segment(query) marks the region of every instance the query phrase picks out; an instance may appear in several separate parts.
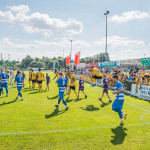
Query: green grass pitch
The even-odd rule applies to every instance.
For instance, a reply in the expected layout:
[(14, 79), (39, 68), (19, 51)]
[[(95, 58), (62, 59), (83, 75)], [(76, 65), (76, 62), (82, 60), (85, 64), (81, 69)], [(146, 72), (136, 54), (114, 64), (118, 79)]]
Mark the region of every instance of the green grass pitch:
[[(17, 94), (17, 90), (16, 86), (9, 86), (9, 97), (5, 97), (4, 93), (0, 98), (0, 150), (19, 150), (24, 149), (47, 150), (110, 150), (135, 150), (137, 149), (150, 150), (150, 104), (146, 101), (126, 95), (123, 112), (128, 113), (127, 119), (124, 126), (119, 126), (119, 116), (111, 108), (112, 104), (109, 104), (106, 95), (103, 99), (103, 103), (97, 100), (101, 96), (102, 88), (98, 87), (90, 87), (91, 84), (85, 83), (85, 91), (88, 95), (88, 99), (84, 99), (84, 96), (81, 92), (79, 100), (75, 100), (75, 95), (72, 91), (70, 98), (67, 102), (69, 110), (65, 111), (65, 107), (62, 102), (57, 110), (54, 105), (58, 102), (58, 87), (53, 80), (50, 84), (50, 91), (39, 93), (37, 85), (35, 90), (29, 89), (28, 78), (28, 72), (26, 72), (27, 77), (25, 87), (22, 91), (24, 101), (15, 101), (15, 97)], [(115, 97), (112, 95), (112, 91), (108, 91), (113, 101)], [(48, 72), (52, 80), (55, 74)], [(43, 84), (45, 90), (45, 81)]]

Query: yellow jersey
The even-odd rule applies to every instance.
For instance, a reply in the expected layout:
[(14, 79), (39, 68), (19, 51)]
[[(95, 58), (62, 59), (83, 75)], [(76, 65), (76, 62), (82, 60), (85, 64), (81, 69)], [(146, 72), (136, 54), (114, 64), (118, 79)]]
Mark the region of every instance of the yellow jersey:
[(43, 81), (44, 77), (44, 74), (42, 72), (38, 72), (38, 79), (39, 81)]
[(33, 77), (32, 76), (32, 71), (30, 71), (29, 74), (29, 78)]
[(70, 78), (69, 86), (76, 86), (76, 76), (75, 75), (71, 75)]
[(102, 75), (99, 69), (97, 68), (93, 68), (93, 69), (92, 73), (97, 76), (99, 77), (103, 76)]
[(144, 78), (144, 75), (147, 73), (144, 71), (142, 71), (142, 78)]
[(32, 80), (36, 80), (36, 73), (34, 72), (32, 72)]

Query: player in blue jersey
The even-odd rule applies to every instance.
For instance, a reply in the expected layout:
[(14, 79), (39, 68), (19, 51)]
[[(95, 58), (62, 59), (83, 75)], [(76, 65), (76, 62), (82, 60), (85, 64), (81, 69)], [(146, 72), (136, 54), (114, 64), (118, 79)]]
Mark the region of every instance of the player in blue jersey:
[(110, 98), (109, 94), (108, 93), (109, 83), (107, 79), (105, 73), (103, 76), (103, 85), (102, 86), (104, 90), (103, 91), (101, 98), (98, 98), (101, 102), (104, 95), (105, 92), (106, 94), (109, 99), (109, 103), (113, 102), (112, 101)]
[(84, 81), (82, 80), (82, 76), (79, 76), (79, 84), (78, 95), (77, 100), (79, 98), (79, 94), (81, 90), (85, 96), (86, 99), (87, 97), (87, 96), (84, 91)]
[(21, 102), (23, 99), (21, 91), (23, 86), (23, 79), (24, 81), (22, 74), (21, 76), (21, 72), (19, 71), (17, 71), (17, 76), (15, 77), (15, 81), (13, 82), (17, 82), (17, 83), (18, 96), (16, 96), (16, 98), (17, 100), (20, 95), (21, 98)]
[(66, 110), (70, 108), (68, 107), (66, 101), (64, 99), (65, 86), (67, 85), (68, 87), (68, 83), (67, 79), (63, 78), (63, 73), (59, 73), (59, 79), (57, 79), (56, 83), (60, 84), (59, 85), (59, 93), (58, 104), (54, 106), (59, 107), (59, 105), (62, 99), (63, 104), (66, 106)]
[(5, 71), (4, 73), (2, 69), (1, 72), (0, 76), (1, 80), (1, 85), (2, 89), (4, 87), (6, 90), (6, 97), (8, 97), (8, 82), (7, 84), (8, 75)]
[(112, 110), (116, 111), (119, 115), (120, 119), (120, 125), (124, 125), (124, 120), (126, 119), (127, 115), (127, 113), (124, 113), (121, 111), (123, 107), (124, 101), (124, 92), (125, 90), (121, 82), (119, 81), (118, 80), (118, 76), (114, 75), (116, 76), (113, 76), (113, 79), (116, 84), (115, 85), (115, 91), (111, 94), (116, 94), (116, 97), (112, 105)]

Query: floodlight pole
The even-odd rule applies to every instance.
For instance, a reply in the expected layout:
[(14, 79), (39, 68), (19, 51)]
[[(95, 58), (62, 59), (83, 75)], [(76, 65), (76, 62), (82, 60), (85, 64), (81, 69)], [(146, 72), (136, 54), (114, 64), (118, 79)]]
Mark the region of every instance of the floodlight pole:
[(105, 52), (105, 61), (107, 61), (107, 16), (109, 13), (109, 11), (105, 11), (107, 12), (103, 14), (106, 16), (106, 39)]

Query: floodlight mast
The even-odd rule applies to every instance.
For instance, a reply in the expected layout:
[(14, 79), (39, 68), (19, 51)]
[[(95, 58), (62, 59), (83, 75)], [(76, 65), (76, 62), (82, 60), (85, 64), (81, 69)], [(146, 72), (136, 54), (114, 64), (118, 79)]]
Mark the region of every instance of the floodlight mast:
[(106, 16), (106, 39), (105, 52), (105, 61), (109, 60), (107, 58), (107, 16), (109, 13), (109, 11), (107, 11), (103, 14)]

